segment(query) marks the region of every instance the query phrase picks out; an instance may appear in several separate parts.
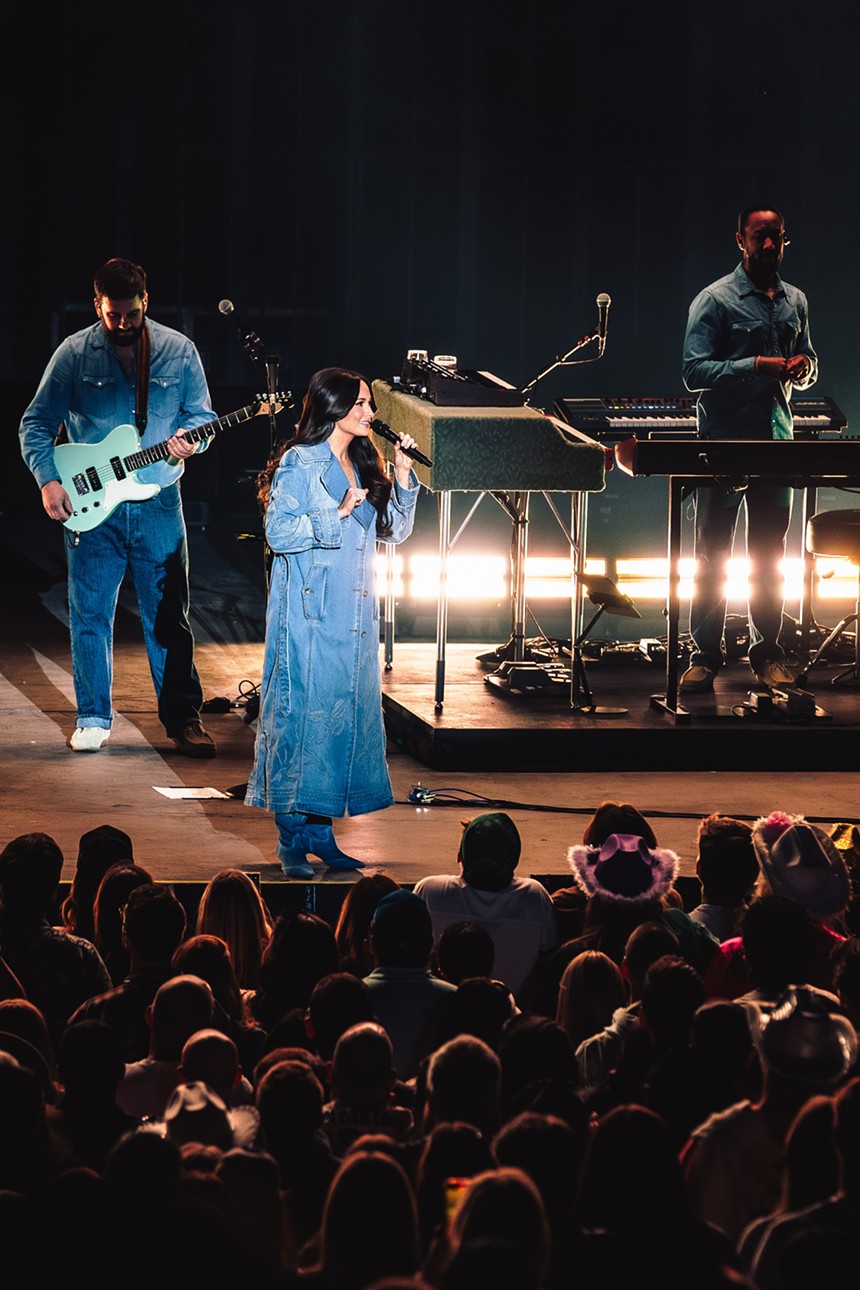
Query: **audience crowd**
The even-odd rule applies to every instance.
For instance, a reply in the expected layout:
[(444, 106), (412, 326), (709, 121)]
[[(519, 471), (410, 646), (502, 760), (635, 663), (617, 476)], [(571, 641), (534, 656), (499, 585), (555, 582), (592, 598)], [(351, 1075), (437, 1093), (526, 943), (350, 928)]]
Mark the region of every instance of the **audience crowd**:
[(851, 1284), (860, 1264), (860, 921), (856, 907), (858, 830), (844, 821), (826, 827), (778, 810), (751, 823), (714, 814), (697, 825), (696, 901), (682, 895), (678, 859), (634, 806), (606, 801), (569, 852), (571, 883), (556, 890), (517, 874), (522, 840), (509, 815), (491, 811), (463, 823), (455, 868), (405, 888), (383, 870), (356, 878), (332, 921), (298, 906), (273, 915), (258, 884), (237, 868), (215, 874), (192, 910), (136, 861), (132, 837), (106, 824), (83, 835), (67, 897), (59, 901), (64, 854), (46, 832), (13, 837), (0, 852), (0, 1277), (5, 1286), (244, 1286), (268, 1290), (593, 1290), (650, 1283), (669, 1288), (783, 1290)]

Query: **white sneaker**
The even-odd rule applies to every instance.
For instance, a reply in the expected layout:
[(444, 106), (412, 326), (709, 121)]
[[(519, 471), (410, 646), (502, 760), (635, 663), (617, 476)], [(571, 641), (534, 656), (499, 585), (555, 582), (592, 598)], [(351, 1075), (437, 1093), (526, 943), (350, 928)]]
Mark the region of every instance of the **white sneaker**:
[(110, 730), (100, 727), (77, 727), (69, 740), (69, 747), (76, 752), (95, 752), (100, 750), (108, 740), (110, 736)]

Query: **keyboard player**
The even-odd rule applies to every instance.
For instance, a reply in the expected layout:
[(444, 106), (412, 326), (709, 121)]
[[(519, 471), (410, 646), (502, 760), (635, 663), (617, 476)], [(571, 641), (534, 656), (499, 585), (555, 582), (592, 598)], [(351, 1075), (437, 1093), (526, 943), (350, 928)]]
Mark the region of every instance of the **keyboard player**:
[[(789, 400), (794, 386), (806, 390), (817, 379), (817, 359), (810, 340), (807, 299), (801, 291), (782, 280), (779, 270), (786, 244), (783, 216), (772, 207), (750, 206), (739, 215), (736, 239), (743, 260), (732, 273), (707, 286), (691, 303), (684, 344), (683, 377), (687, 389), (696, 393), (697, 435), (713, 439), (790, 439), (794, 434)], [(783, 558), (790, 517), (791, 488), (767, 479), (751, 479), (745, 486), (731, 487), (716, 481), (697, 485), (694, 498), (696, 567), (690, 621), (694, 650), (679, 687), (686, 692), (709, 692), (724, 661), (723, 635), (726, 612), (725, 584), (740, 507), (746, 509), (747, 549), (750, 565), (748, 662), (759, 681), (774, 688), (794, 684), (779, 642), (783, 610), (779, 565)]]

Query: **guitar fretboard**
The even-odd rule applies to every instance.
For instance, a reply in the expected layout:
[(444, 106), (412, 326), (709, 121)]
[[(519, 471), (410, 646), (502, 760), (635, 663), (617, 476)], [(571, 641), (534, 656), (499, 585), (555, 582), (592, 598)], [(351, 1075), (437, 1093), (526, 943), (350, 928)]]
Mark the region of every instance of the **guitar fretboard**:
[[(196, 444), (213, 437), (219, 430), (237, 425), (256, 415), (259, 410), (259, 404), (252, 404), (197, 427), (183, 432), (181, 436), (187, 443)], [(123, 459), (123, 465), (127, 470), (132, 471), (170, 456), (166, 441), (162, 441), (138, 452), (134, 453)]]

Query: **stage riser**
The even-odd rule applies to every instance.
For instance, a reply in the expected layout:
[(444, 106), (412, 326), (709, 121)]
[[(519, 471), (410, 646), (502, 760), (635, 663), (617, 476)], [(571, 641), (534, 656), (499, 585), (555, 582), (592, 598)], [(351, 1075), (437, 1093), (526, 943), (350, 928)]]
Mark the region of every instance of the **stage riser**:
[(747, 719), (702, 720), (683, 727), (656, 715), (654, 729), (633, 728), (621, 718), (571, 716), (569, 729), (560, 729), (541, 724), (539, 712), (529, 712), (529, 725), (511, 729), (466, 729), (425, 719), (390, 696), (384, 696), (383, 707), (390, 741), (431, 769), (454, 771), (523, 771), (596, 772), (657, 770), (672, 771), (743, 771), (854, 770), (860, 765), (860, 741), (856, 727), (836, 727), (827, 719), (803, 724), (758, 723)]

